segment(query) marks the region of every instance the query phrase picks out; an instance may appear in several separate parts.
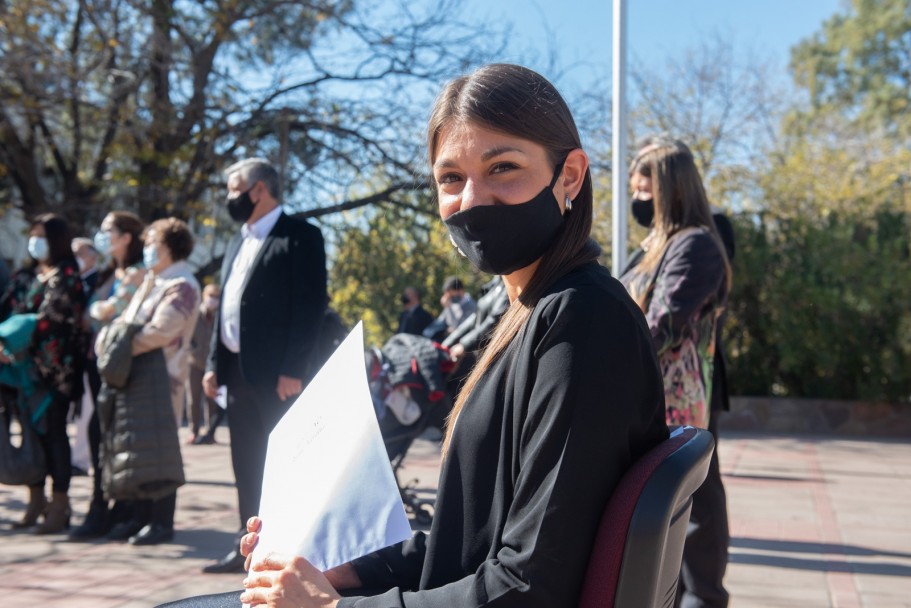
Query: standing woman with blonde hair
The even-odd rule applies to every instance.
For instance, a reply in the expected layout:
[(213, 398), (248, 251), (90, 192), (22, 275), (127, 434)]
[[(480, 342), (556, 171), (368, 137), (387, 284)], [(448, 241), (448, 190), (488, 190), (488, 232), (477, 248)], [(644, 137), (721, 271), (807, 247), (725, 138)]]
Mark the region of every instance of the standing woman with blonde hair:
[[(652, 228), (641, 244), (642, 250), (619, 279), (643, 310), (658, 354), (664, 383), (668, 423), (708, 428), (710, 420), (716, 338), (731, 283), (731, 270), (723, 242), (716, 228), (693, 154), (684, 143), (666, 138), (655, 138), (637, 154), (630, 171), (630, 181), (633, 192), (632, 211), (638, 222)], [(727, 607), (729, 597), (722, 582), (727, 563), (728, 531), (725, 497), (722, 489), (718, 492), (697, 492), (694, 498), (677, 604), (689, 607)], [(695, 553), (695, 542), (689, 543), (695, 530), (710, 530), (715, 539), (708, 544), (709, 550)], [(713, 456), (713, 470), (721, 489), (717, 458)]]

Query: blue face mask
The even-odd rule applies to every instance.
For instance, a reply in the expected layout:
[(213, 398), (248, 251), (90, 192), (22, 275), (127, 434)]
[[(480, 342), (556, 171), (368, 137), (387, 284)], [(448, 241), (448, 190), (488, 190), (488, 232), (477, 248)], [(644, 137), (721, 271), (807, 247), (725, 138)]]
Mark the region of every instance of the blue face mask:
[(100, 231), (95, 234), (93, 241), (95, 249), (102, 255), (107, 255), (110, 253), (111, 245), (111, 233), (108, 231)]
[(158, 264), (159, 260), (158, 253), (156, 245), (146, 245), (143, 249), (143, 262), (146, 268), (151, 270), (155, 266)]
[(49, 248), (47, 240), (43, 237), (33, 236), (29, 238), (27, 248), (30, 256), (37, 261), (42, 262), (48, 261), (49, 253)]

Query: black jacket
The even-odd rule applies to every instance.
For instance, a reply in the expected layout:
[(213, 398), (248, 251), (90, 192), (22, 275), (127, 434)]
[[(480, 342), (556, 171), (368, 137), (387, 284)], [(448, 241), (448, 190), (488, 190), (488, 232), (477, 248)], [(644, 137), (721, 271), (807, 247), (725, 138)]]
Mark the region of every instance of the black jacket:
[(605, 504), (629, 465), (667, 437), (660, 370), (643, 314), (617, 281), (598, 265), (589, 264), (560, 279), (537, 304), (524, 328), (479, 381), (456, 421), (450, 451), (442, 466), (433, 525), (429, 539), (423, 535), (353, 562), (365, 588), (388, 588), (381, 596), (341, 599), (338, 608), (475, 608), (483, 606), (506, 608), (548, 608), (576, 606), (593, 542)]
[[(711, 398), (710, 409), (713, 411), (730, 410), (729, 389), (726, 370), (725, 348), (723, 339), (725, 320), (725, 314), (717, 322), (717, 330), (715, 334), (715, 354), (713, 364), (713, 372), (711, 382)], [(728, 261), (732, 265), (736, 252), (736, 240), (732, 222), (721, 212), (715, 211), (712, 215), (715, 226), (723, 244)], [(631, 255), (626, 267), (621, 274), (622, 277), (639, 264), (645, 252), (640, 248)]]
[(450, 347), (461, 343), (467, 352), (478, 350), (486, 344), (499, 320), (509, 307), (510, 303), (502, 278), (498, 276), (483, 286), (487, 290), (478, 300), (476, 311), (467, 317), (443, 342), (443, 346)]
[(399, 319), (399, 323), (396, 334), (411, 334), (420, 336), (424, 330), (433, 320), (433, 316), (419, 304), (414, 309), (400, 313)]
[[(290, 217), (283, 213), (264, 242), (250, 271), (243, 289), (240, 318), (240, 368), (246, 382), (259, 388), (274, 389), (280, 375), (307, 380), (310, 358), (315, 348), (327, 301), (324, 241), (319, 229), (303, 220)], [(220, 314), (213, 333), (207, 370), (218, 372), (225, 369), (225, 359), (229, 352), (220, 339)], [(239, 232), (229, 244), (222, 264), (221, 277), (223, 291), (242, 241), (242, 236)], [(219, 376), (218, 381), (223, 384), (227, 380)]]

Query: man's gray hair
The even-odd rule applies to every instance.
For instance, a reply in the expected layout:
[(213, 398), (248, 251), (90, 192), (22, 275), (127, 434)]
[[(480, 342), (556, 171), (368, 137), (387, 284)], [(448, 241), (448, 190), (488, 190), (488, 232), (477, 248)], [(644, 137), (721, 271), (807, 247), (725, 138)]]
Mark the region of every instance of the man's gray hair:
[(280, 200), (280, 182), (279, 175), (274, 166), (267, 159), (256, 157), (242, 160), (232, 165), (226, 169), (224, 173), (227, 178), (238, 172), (247, 187), (252, 187), (256, 182), (261, 181), (264, 183), (270, 195), (276, 200)]
[(71, 247), (74, 254), (83, 247), (88, 247), (91, 251), (91, 252), (97, 256), (98, 252), (94, 244), (94, 240), (84, 237), (77, 237), (71, 240)]

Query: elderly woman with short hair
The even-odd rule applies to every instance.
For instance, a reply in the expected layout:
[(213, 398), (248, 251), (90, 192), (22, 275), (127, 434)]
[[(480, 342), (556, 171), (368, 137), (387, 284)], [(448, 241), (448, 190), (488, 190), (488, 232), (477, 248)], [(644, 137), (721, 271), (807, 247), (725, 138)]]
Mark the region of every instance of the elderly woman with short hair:
[[(170, 391), (170, 403), (174, 418), (178, 422), (183, 406), (185, 384), (189, 369), (190, 344), (197, 319), (200, 300), (200, 288), (186, 260), (192, 252), (194, 244), (193, 236), (186, 224), (173, 217), (152, 222), (144, 232), (143, 260), (148, 273), (122, 318), (127, 322), (141, 326), (132, 338), (132, 353), (134, 357), (160, 349), (165, 358)], [(138, 500), (132, 521), (127, 523), (132, 529), (129, 543), (135, 545), (151, 545), (171, 540), (176, 502), (176, 490), (160, 498)], [(179, 462), (179, 443), (175, 443), (177, 453), (164, 456)], [(114, 447), (110, 458), (119, 451)]]

